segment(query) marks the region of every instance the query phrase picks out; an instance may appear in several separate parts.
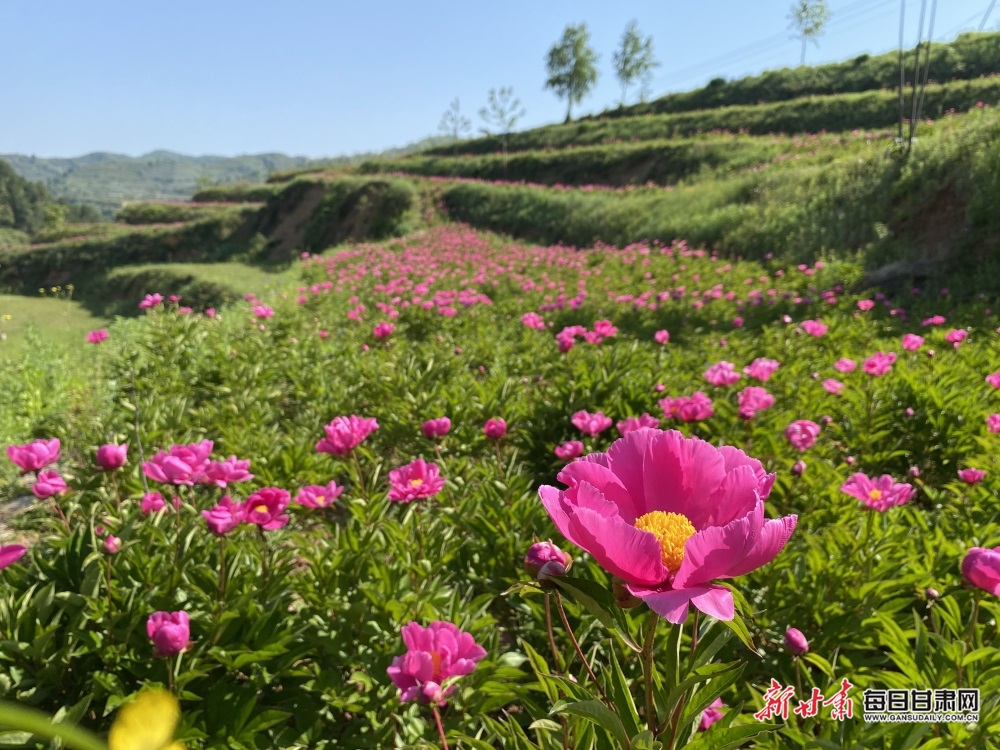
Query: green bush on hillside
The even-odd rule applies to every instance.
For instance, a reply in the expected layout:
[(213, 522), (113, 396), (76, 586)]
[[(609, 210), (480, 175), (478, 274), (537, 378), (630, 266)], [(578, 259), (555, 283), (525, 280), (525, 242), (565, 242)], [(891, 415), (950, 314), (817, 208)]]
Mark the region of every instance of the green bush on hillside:
[[(659, 139), (704, 133), (719, 130), (760, 135), (772, 133), (812, 133), (893, 128), (898, 120), (898, 94), (892, 91), (873, 91), (865, 93), (810, 97), (786, 102), (748, 106), (736, 106), (684, 113), (584, 120), (568, 124), (553, 125), (510, 135), (508, 145), (510, 152), (599, 144), (617, 141)], [(927, 87), (923, 112), (926, 118), (937, 119), (952, 110), (963, 112), (976, 108), (980, 102), (989, 105), (1000, 103), (1000, 76)], [(465, 142), (453, 148), (454, 154), (480, 154), (499, 153), (501, 146), (499, 137), (486, 137)], [(447, 156), (447, 150), (435, 149), (426, 153)]]

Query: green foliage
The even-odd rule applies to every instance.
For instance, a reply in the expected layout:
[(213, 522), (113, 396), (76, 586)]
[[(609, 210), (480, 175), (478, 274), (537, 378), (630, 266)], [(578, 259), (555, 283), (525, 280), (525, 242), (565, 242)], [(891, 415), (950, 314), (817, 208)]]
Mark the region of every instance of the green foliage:
[(638, 29), (637, 21), (632, 20), (623, 34), (619, 49), (613, 54), (613, 66), (616, 76), (622, 86), (622, 94), (621, 105), (625, 104), (628, 88), (633, 82), (642, 81), (650, 76), (652, 69), (659, 66), (653, 55), (652, 36), (643, 37)]
[[(897, 51), (875, 56), (862, 55), (846, 62), (766, 71), (762, 74), (728, 81), (717, 79), (708, 85), (692, 91), (670, 94), (649, 103), (626, 108), (622, 111), (610, 110), (604, 116), (629, 116), (652, 113), (672, 113), (728, 106), (783, 101), (809, 96), (854, 93), (884, 89), (893, 90), (899, 86), (899, 64)], [(994, 75), (1000, 68), (1000, 32), (964, 33), (948, 44), (931, 44), (930, 80), (939, 83)], [(905, 70), (910, 77), (915, 65), (915, 50), (908, 50), (904, 57)]]
[(43, 227), (48, 219), (46, 212), (52, 205), (50, 196), (42, 184), (28, 181), (19, 176), (6, 162), (0, 160), (0, 229), (21, 231), (29, 234)]
[(229, 212), (234, 208), (257, 208), (262, 204), (246, 203), (234, 207), (230, 201), (220, 205), (210, 204), (202, 201), (195, 203), (163, 203), (151, 202), (126, 204), (116, 216), (116, 221), (124, 224), (135, 225), (188, 222), (206, 218), (221, 216)]
[(790, 27), (796, 31), (802, 40), (802, 55), (800, 64), (805, 65), (805, 54), (807, 41), (812, 41), (818, 45), (817, 39), (822, 33), (830, 17), (830, 12), (826, 0), (797, 0), (789, 14)]
[(590, 38), (586, 23), (576, 25), (568, 25), (564, 31), (562, 38), (551, 47), (547, 56), (547, 78), (545, 87), (553, 90), (559, 98), (567, 99), (567, 123), (571, 120), (572, 105), (576, 102), (580, 102), (590, 91), (596, 83), (598, 75), (596, 66), (597, 54), (589, 44)]
[[(898, 95), (891, 91), (872, 91), (865, 93), (805, 97), (797, 100), (669, 114), (616, 117), (612, 111), (598, 118), (582, 119), (571, 124), (552, 125), (509, 135), (508, 145), (510, 152), (602, 144), (615, 140), (638, 140), (671, 138), (719, 130), (759, 135), (779, 133), (812, 133), (893, 128), (898, 120)], [(953, 110), (963, 112), (976, 109), (979, 101), (992, 106), (1000, 102), (1000, 77), (927, 86), (924, 111), (927, 118), (938, 119)], [(484, 154), (499, 152), (502, 145), (497, 137), (464, 141), (455, 153)], [(445, 155), (452, 152), (447, 149), (429, 149), (428, 154)]]

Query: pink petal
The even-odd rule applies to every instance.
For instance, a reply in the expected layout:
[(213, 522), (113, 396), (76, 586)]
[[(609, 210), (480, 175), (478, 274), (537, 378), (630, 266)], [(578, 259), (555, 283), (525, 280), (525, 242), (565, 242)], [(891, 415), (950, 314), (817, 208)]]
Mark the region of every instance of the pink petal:
[(746, 574), (772, 561), (782, 549), (795, 529), (797, 522), (797, 515), (791, 515), (776, 519), (769, 519), (764, 522), (753, 547), (745, 557), (730, 569), (726, 577), (734, 577)]
[(758, 500), (754, 508), (745, 517), (736, 519), (721, 527), (710, 527), (698, 532), (687, 541), (683, 560), (672, 582), (672, 586), (681, 589), (708, 583), (713, 579), (731, 576), (730, 570), (752, 550), (763, 523), (763, 500)]
[(757, 490), (759, 486), (759, 481), (752, 465), (745, 464), (733, 468), (727, 473), (718, 489), (704, 504), (710, 509), (705, 526), (723, 526), (738, 518), (744, 518), (753, 510), (758, 500)]
[(702, 612), (719, 620), (730, 621), (734, 618), (735, 612), (734, 600), (730, 590), (722, 586), (709, 586), (707, 591), (691, 596), (691, 603)]
[[(627, 522), (633, 525), (636, 518), (646, 512), (637, 508), (637, 502), (624, 486), (618, 476), (605, 465), (593, 460), (581, 460), (569, 464), (558, 475), (558, 480), (572, 486), (585, 481), (597, 488), (607, 499), (618, 507), (618, 513)], [(595, 455), (604, 454), (592, 454), (586, 459), (590, 459)]]
[[(642, 474), (631, 480), (646, 497), (646, 512), (657, 510), (679, 513), (688, 518), (696, 529), (705, 528), (712, 509), (706, 501), (719, 487), (725, 476), (724, 458), (714, 446), (699, 439), (686, 439), (681, 432), (672, 430), (667, 432), (643, 431), (633, 433), (618, 442), (631, 439), (648, 441)], [(627, 478), (624, 484), (635, 494)], [(615, 464), (615, 471), (621, 475), (621, 469)]]

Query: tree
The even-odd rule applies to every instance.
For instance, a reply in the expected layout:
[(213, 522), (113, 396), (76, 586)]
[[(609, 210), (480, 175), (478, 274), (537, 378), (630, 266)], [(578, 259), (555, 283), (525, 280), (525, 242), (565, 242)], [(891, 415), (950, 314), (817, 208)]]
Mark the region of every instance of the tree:
[(460, 109), (460, 102), (457, 97), (444, 113), (438, 129), (456, 141), (460, 139), (471, 130), (471, 121), (462, 115)]
[[(507, 159), (507, 139), (510, 132), (515, 126), (519, 118), (523, 117), (526, 111), (521, 105), (520, 100), (514, 96), (513, 87), (500, 87), (499, 92), (491, 87), (488, 94), (488, 107), (484, 107), (479, 110), (479, 115), (490, 127), (495, 128), (501, 138), (504, 170), (506, 173)], [(481, 128), (482, 132), (487, 135), (493, 134), (489, 128)]]
[(811, 40), (818, 46), (817, 38), (821, 35), (830, 17), (830, 13), (826, 0), (799, 0), (792, 7), (788, 17), (790, 21), (790, 28), (796, 31), (802, 42), (802, 49), (800, 65), (805, 65), (806, 43)]
[[(620, 49), (613, 54), (613, 64), (616, 76), (622, 85), (622, 97), (621, 102), (624, 106), (629, 86), (635, 81), (640, 81), (643, 85), (642, 92), (647, 87), (652, 68), (659, 66), (653, 55), (652, 36), (643, 37), (638, 29), (637, 22), (632, 20), (622, 36)], [(646, 95), (641, 92), (640, 97), (644, 99)]]
[(547, 55), (547, 71), (549, 76), (544, 86), (553, 90), (559, 98), (566, 98), (568, 103), (566, 122), (571, 120), (572, 103), (581, 101), (590, 91), (596, 83), (598, 75), (595, 63), (599, 57), (589, 45), (590, 36), (585, 23), (578, 25), (568, 25), (564, 31), (562, 39), (552, 46)]

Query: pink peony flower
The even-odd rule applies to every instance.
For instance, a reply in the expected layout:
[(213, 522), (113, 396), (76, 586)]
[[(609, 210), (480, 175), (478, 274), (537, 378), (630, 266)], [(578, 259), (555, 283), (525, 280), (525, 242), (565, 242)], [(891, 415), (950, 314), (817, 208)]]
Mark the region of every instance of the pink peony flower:
[(29, 549), (19, 544), (8, 544), (0, 547), (0, 570), (8, 568), (22, 558)]
[(504, 437), (507, 431), (507, 425), (502, 417), (488, 419), (484, 425), (483, 430), (487, 438), (493, 440), (498, 440)]
[(205, 484), (212, 484), (222, 489), (226, 488), (229, 483), (248, 481), (253, 479), (254, 475), (248, 472), (250, 460), (239, 460), (233, 455), (224, 461), (218, 462), (209, 462), (206, 467), (201, 482)]
[(593, 331), (602, 338), (613, 337), (618, 333), (618, 328), (614, 326), (610, 320), (597, 320), (593, 326)]
[(697, 391), (689, 397), (678, 397), (674, 398), (668, 397), (660, 400), (659, 404), (663, 410), (665, 417), (679, 419), (686, 422), (702, 421), (714, 415), (714, 406), (712, 400), (703, 392)]
[(60, 442), (58, 438), (49, 440), (37, 440), (25, 445), (11, 445), (7, 447), (7, 454), (11, 461), (20, 468), (22, 473), (37, 472), (41, 469), (58, 461), (60, 454)]
[(546, 326), (544, 319), (536, 312), (529, 312), (522, 315), (521, 321), (524, 326), (537, 330), (545, 330)]
[(244, 505), (246, 522), (257, 525), (264, 530), (274, 530), (284, 527), (289, 521), (289, 515), (284, 513), (290, 502), (290, 494), (285, 490), (277, 488), (269, 487), (259, 490), (248, 497)]
[(738, 398), (739, 408), (739, 416), (744, 419), (752, 419), (758, 411), (764, 410), (773, 405), (775, 401), (774, 396), (769, 393), (764, 387), (748, 386), (740, 393)]
[(616, 426), (621, 436), (624, 436), (639, 429), (650, 428), (654, 428), (658, 429), (660, 426), (660, 420), (652, 416), (647, 413), (643, 413), (640, 417), (629, 417), (618, 422)]
[(109, 334), (106, 329), (100, 329), (91, 331), (87, 334), (86, 339), (87, 342), (93, 344), (97, 344), (107, 340)]
[(555, 455), (560, 459), (564, 461), (570, 461), (582, 455), (584, 448), (583, 442), (578, 441), (568, 441), (557, 447), (554, 450)]
[(840, 395), (845, 385), (844, 383), (833, 379), (825, 379), (822, 384), (826, 391), (834, 395)]
[(346, 455), (363, 442), (365, 438), (379, 427), (376, 418), (364, 418), (354, 415), (347, 417), (340, 416), (335, 418), (324, 428), (326, 436), (318, 442), (315, 447), (318, 452), (339, 456)]
[(379, 323), (374, 327), (373, 334), (375, 338), (381, 340), (389, 337), (395, 331), (395, 326), (393, 323), (384, 321)]
[(790, 424), (785, 431), (785, 436), (793, 447), (803, 452), (814, 445), (821, 430), (819, 425), (809, 420), (797, 420)]
[(50, 470), (38, 472), (36, 483), (32, 485), (32, 493), (39, 499), (46, 499), (67, 490), (67, 486), (65, 482), (57, 472)]
[(835, 369), (842, 373), (849, 373), (854, 371), (857, 366), (856, 362), (847, 358), (840, 358), (834, 365)]
[(294, 498), (294, 502), (304, 507), (313, 509), (322, 508), (332, 505), (335, 500), (344, 492), (344, 486), (338, 486), (335, 481), (331, 481), (327, 486), (311, 485), (303, 487)]
[(121, 539), (113, 535), (108, 535), (103, 542), (103, 551), (107, 554), (112, 555), (118, 553), (121, 548)]
[(932, 317), (924, 319), (921, 324), (926, 327), (940, 325), (945, 324), (946, 320), (943, 316), (937, 315)]
[(214, 445), (212, 440), (206, 440), (188, 445), (175, 444), (170, 447), (169, 452), (160, 451), (143, 464), (143, 471), (147, 477), (157, 482), (191, 486), (203, 480), (210, 463), (209, 456)]
[(945, 339), (948, 342), (953, 344), (954, 348), (958, 348), (962, 342), (968, 337), (968, 331), (961, 329), (953, 329), (946, 334)]
[(968, 484), (977, 484), (986, 476), (986, 471), (974, 468), (967, 468), (958, 471), (957, 474), (962, 481)]
[(820, 321), (812, 320), (807, 320), (802, 322), (801, 327), (808, 335), (815, 337), (822, 337), (827, 332), (828, 327)]
[(891, 370), (892, 365), (896, 360), (896, 354), (893, 352), (877, 352), (863, 362), (863, 368), (866, 373), (874, 377), (879, 377), (885, 374)]
[(404, 466), (391, 470), (389, 474), (390, 490), (388, 494), (388, 500), (408, 503), (418, 499), (423, 499), (437, 494), (445, 485), (445, 479), (439, 476), (439, 468), (434, 462), (425, 462), (421, 457)]
[(272, 318), (274, 315), (274, 310), (270, 306), (262, 304), (257, 304), (252, 306), (252, 314), (259, 319), (263, 319)]
[(402, 637), (407, 650), (404, 655), (395, 657), (386, 672), (400, 691), (400, 701), (416, 700), (421, 703), (439, 705), (455, 690), (454, 681), (459, 677), (467, 675), (474, 671), (477, 662), (486, 656), (488, 652), (476, 643), (472, 635), (461, 630), (452, 623), (439, 621), (431, 622), (426, 629), (413, 620), (402, 628)]
[(584, 410), (581, 410), (572, 415), (571, 422), (575, 426), (585, 435), (594, 437), (607, 429), (612, 425), (612, 420), (601, 412), (592, 414)]
[(246, 508), (244, 504), (234, 501), (228, 495), (222, 497), (218, 504), (212, 508), (201, 513), (207, 524), (210, 531), (217, 536), (222, 536), (230, 532), (246, 520)]
[(126, 463), (127, 457), (127, 444), (118, 445), (110, 444), (100, 446), (95, 457), (98, 464), (103, 470), (110, 471), (116, 470), (120, 468)]
[(968, 551), (961, 564), (962, 575), (968, 583), (996, 596), (1000, 596), (1000, 546), (993, 549), (974, 547)]
[(552, 576), (560, 577), (565, 575), (572, 563), (572, 557), (550, 541), (536, 542), (529, 548), (524, 561), (525, 567), (530, 574), (538, 580), (543, 580), (547, 577)]
[(920, 349), (924, 342), (924, 338), (918, 335), (912, 334), (905, 334), (902, 338), (902, 349), (909, 351), (915, 351)]
[(895, 506), (904, 504), (910, 500), (916, 491), (911, 485), (904, 483), (896, 483), (890, 475), (886, 474), (874, 480), (860, 472), (853, 475), (841, 485), (841, 491), (856, 498), (869, 507), (877, 511), (883, 512)]
[(990, 414), (986, 419), (987, 426), (989, 432), (994, 433), (1000, 433), (1000, 414)]
[(741, 377), (732, 363), (724, 361), (720, 361), (707, 369), (703, 374), (704, 378), (713, 386), (727, 386), (735, 384)]
[(990, 385), (997, 389), (1000, 389), (1000, 372), (996, 372), (986, 376), (985, 381)]
[(860, 300), (857, 302), (857, 306), (860, 310), (865, 311), (871, 310), (875, 306), (875, 302), (872, 300)]
[(568, 465), (557, 476), (568, 488), (564, 490), (542, 485), (539, 496), (557, 528), (569, 540), (591, 554), (604, 569), (623, 581), (629, 593), (644, 600), (653, 610), (675, 624), (685, 621), (690, 603), (703, 612), (724, 621), (734, 618), (734, 602), (730, 590), (712, 581), (744, 575), (773, 560), (794, 530), (797, 518), (793, 515), (771, 521), (764, 516), (764, 502), (774, 481), (758, 461), (727, 445), (719, 449), (698, 438), (686, 438), (678, 431), (640, 430), (614, 442), (607, 453), (591, 454)]
[(724, 717), (721, 709), (724, 705), (721, 698), (716, 698), (703, 712), (698, 727), (698, 731), (705, 731), (713, 724)]
[(765, 383), (780, 366), (778, 361), (766, 358), (757, 358), (749, 365), (743, 368), (743, 372), (750, 377)]
[(138, 304), (139, 309), (150, 309), (160, 305), (164, 298), (158, 293), (144, 295), (144, 299)]
[(795, 656), (799, 656), (808, 652), (809, 648), (808, 641), (800, 630), (791, 627), (787, 627), (786, 631), (784, 644), (786, 649)]
[(190, 628), (188, 614), (183, 611), (171, 612), (157, 611), (150, 616), (147, 622), (147, 632), (154, 645), (156, 655), (163, 657), (174, 656), (187, 650), (190, 643)]
[(664, 345), (668, 343), (670, 339), (670, 335), (668, 330), (663, 329), (655, 332), (654, 336), (654, 340), (659, 344)]
[(145, 515), (162, 510), (166, 504), (165, 500), (162, 494), (156, 491), (145, 493), (142, 498), (140, 506), (143, 514)]
[(451, 421), (448, 417), (440, 417), (434, 419), (428, 420), (424, 422), (421, 429), (424, 436), (428, 439), (438, 439), (444, 437), (450, 431)]
[(21, 545), (8, 545), (0, 546), (0, 570), (8, 567), (16, 562), (27, 552), (27, 548)]

